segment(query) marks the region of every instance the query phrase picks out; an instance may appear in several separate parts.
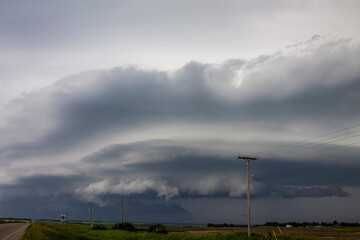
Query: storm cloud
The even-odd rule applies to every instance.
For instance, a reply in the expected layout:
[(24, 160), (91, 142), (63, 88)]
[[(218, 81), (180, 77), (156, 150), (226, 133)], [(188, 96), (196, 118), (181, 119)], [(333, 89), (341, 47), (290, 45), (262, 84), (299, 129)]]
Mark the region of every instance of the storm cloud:
[(344, 190), (337, 186), (327, 187), (315, 187), (307, 188), (291, 187), (287, 186), (280, 190), (278, 194), (281, 196), (285, 198), (304, 197), (324, 197), (329, 196), (348, 197), (350, 193), (345, 192)]
[[(91, 200), (106, 211), (115, 196), (124, 195), (129, 197), (131, 211), (136, 215), (137, 206), (165, 212), (162, 219), (171, 219), (178, 214), (183, 219), (191, 219), (190, 211), (181, 206), (182, 199), (231, 198), (242, 201), (246, 193), (246, 176), (244, 162), (235, 159), (238, 154), (260, 152), (349, 126), (360, 119), (360, 44), (348, 39), (330, 40), (324, 37), (316, 36), (311, 39), (288, 47), (273, 54), (260, 56), (250, 60), (234, 59), (218, 64), (203, 63), (194, 61), (175, 71), (145, 70), (138, 67), (118, 67), (108, 70), (94, 70), (66, 77), (47, 87), (24, 95), (13, 101), (3, 109), (0, 132), (1, 136), (0, 159), (2, 166), (0, 174), (4, 180), (0, 187), (0, 191), (7, 194), (0, 198), (5, 203), (22, 197), (39, 198), (50, 204), (58, 196), (64, 196), (64, 208), (69, 207), (71, 202), (85, 203)], [(253, 163), (252, 192), (256, 199), (270, 199), (276, 196), (285, 199), (308, 198), (352, 198), (352, 193), (345, 188), (359, 188), (359, 138), (359, 134), (350, 132), (353, 139), (336, 142), (325, 141), (320, 147), (314, 143), (314, 150), (338, 148), (311, 155), (308, 150), (287, 154), (273, 155)], [(136, 201), (136, 196), (146, 196), (146, 202)], [(346, 154), (346, 159), (341, 163), (337, 163), (338, 157)]]

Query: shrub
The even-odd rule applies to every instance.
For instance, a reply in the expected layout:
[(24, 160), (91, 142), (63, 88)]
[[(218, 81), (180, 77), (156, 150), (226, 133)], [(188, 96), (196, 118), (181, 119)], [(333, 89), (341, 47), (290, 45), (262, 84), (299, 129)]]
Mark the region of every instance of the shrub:
[(135, 226), (132, 223), (126, 222), (122, 223), (116, 223), (113, 227), (113, 229), (120, 230), (130, 231), (132, 232), (136, 231), (136, 230)]
[(149, 232), (151, 232), (163, 234), (167, 234), (168, 232), (166, 228), (161, 224), (153, 224), (149, 226), (148, 231)]
[(217, 224), (209, 223), (208, 222), (207, 227), (235, 227), (235, 225), (233, 224), (226, 224), (228, 223), (221, 224)]
[(106, 226), (102, 224), (97, 224), (99, 225), (94, 225), (92, 228), (92, 230), (105, 230), (108, 228)]

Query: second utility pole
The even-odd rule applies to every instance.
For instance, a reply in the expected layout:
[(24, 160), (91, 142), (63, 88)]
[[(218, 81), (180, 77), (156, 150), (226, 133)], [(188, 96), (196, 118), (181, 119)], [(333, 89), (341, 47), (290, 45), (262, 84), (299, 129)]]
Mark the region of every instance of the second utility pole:
[(92, 228), (93, 224), (93, 214), (92, 201), (89, 202), (90, 207), (89, 212), (90, 210), (90, 225)]
[(248, 215), (248, 235), (250, 238), (251, 234), (251, 229), (250, 212), (250, 184), (249, 167), (249, 161), (252, 160), (257, 160), (257, 158), (252, 157), (248, 157), (240, 156), (236, 159), (241, 159), (246, 160), (247, 164), (247, 197)]
[(123, 196), (121, 196), (121, 219), (122, 223), (124, 223), (123, 220)]

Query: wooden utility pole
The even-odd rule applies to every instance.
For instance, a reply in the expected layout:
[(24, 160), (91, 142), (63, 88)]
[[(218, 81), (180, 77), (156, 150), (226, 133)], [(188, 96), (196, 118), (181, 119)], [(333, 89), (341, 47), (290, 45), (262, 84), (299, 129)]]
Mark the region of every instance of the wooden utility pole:
[(123, 196), (121, 196), (121, 220), (123, 224)]
[(248, 235), (250, 238), (251, 234), (251, 229), (250, 212), (250, 184), (249, 167), (249, 161), (252, 160), (257, 160), (257, 158), (253, 157), (238, 156), (237, 160), (238, 159), (241, 159), (246, 160), (247, 166), (247, 197), (248, 215)]
[(78, 223), (78, 217), (79, 211), (80, 210), (76, 209), (75, 214), (76, 215), (75, 222)]
[(89, 212), (90, 210), (90, 225), (92, 228), (93, 224), (93, 213), (92, 202), (90, 201), (89, 203), (90, 207)]

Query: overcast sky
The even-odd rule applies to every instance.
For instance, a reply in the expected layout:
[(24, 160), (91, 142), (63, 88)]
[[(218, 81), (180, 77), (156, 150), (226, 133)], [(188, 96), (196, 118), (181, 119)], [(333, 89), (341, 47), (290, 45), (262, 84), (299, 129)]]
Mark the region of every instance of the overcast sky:
[(125, 219), (136, 222), (246, 223), (246, 167), (244, 162), (235, 158), (239, 155), (260, 156), (259, 160), (251, 163), (252, 217), (254, 224), (269, 221), (338, 221), (359, 222), (360, 180), (360, 10), (360, 1), (186, 1), (0, 1), (0, 164), (0, 217), (57, 218), (67, 211), (73, 220), (77, 209), (81, 219), (88, 219), (87, 203), (92, 200), (95, 205), (95, 220), (119, 221), (120, 211), (119, 195), (125, 195)]

